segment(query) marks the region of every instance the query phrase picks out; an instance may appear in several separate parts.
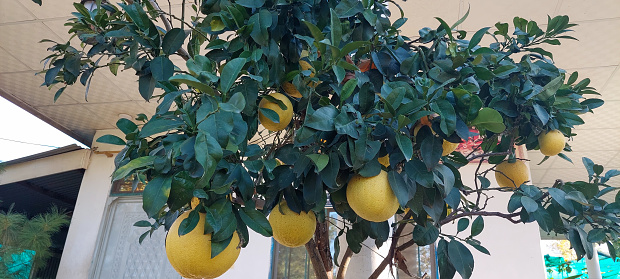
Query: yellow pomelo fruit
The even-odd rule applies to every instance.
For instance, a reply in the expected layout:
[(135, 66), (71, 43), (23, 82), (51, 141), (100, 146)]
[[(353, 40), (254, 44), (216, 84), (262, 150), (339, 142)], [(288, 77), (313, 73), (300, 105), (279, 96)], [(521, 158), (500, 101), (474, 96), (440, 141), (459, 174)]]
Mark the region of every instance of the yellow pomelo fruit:
[(190, 208), (193, 209), (198, 205), (200, 204), (200, 202), (199, 198), (195, 197), (192, 197), (190, 205)]
[(287, 206), (286, 202), (281, 202), (280, 204), (276, 205), (269, 215), (269, 222), (273, 231), (273, 238), (279, 243), (288, 247), (298, 247), (307, 243), (313, 236), (316, 229), (316, 219), (315, 214), (311, 211), (307, 213), (302, 211), (300, 214), (294, 212)]
[(189, 233), (179, 237), (178, 230), (181, 223), (189, 215), (190, 211), (187, 211), (178, 217), (171, 227), (166, 237), (165, 246), (167, 256), (169, 261), (175, 270), (184, 278), (216, 278), (220, 276), (233, 266), (240, 253), (240, 248), (238, 248), (240, 241), (237, 231), (233, 233), (233, 237), (229, 245), (219, 254), (215, 257), (211, 259), (211, 234), (204, 235), (205, 213), (200, 213), (200, 220), (194, 229)]
[(308, 76), (311, 77), (311, 78), (315, 76), (315, 70), (312, 65), (308, 62), (304, 60), (299, 60), (299, 64), (302, 71), (309, 70), (311, 71), (311, 74)]
[(272, 121), (267, 117), (262, 114), (260, 110), (258, 112), (260, 123), (267, 129), (271, 131), (279, 131), (284, 129), (289, 124), (292, 119), (293, 113), (292, 104), (288, 98), (284, 95), (280, 93), (273, 93), (268, 95), (280, 101), (286, 106), (286, 110), (281, 109), (278, 103), (272, 102), (265, 98), (262, 99), (259, 104), (259, 108), (264, 108), (272, 110), (278, 114), (279, 118), (279, 124)]
[(385, 156), (378, 158), (379, 163), (384, 166), (387, 167), (390, 165), (389, 159), (389, 155), (385, 155)]
[(289, 82), (285, 82), (282, 86), (283, 90), (290, 96), (296, 98), (301, 98), (303, 97), (299, 91), (293, 84)]
[(554, 156), (560, 153), (564, 149), (565, 145), (565, 138), (563, 134), (558, 130), (554, 130), (546, 132), (543, 131), (538, 137), (540, 148), (541, 153), (547, 156)]
[(363, 177), (359, 175), (353, 176), (349, 182), (346, 191), (347, 200), (354, 212), (365, 220), (376, 222), (383, 222), (394, 216), (399, 207), (398, 201), (389, 184), (388, 179), (387, 172), (382, 170), (379, 175), (372, 177)]
[(442, 156), (445, 156), (455, 151), (459, 144), (460, 143), (454, 143), (444, 140), (443, 139), (442, 147), (443, 149)]
[(507, 187), (514, 188), (518, 187), (525, 182), (529, 180), (529, 172), (527, 167), (524, 162), (520, 160), (517, 160), (513, 163), (505, 161), (497, 165), (495, 175), (496, 180), (499, 186), (503, 187)]

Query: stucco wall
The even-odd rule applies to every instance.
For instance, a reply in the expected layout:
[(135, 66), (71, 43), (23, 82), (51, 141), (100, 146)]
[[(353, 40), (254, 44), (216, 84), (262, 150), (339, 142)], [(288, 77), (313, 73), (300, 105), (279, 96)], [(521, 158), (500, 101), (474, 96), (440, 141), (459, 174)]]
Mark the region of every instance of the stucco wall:
[[(492, 278), (513, 279), (541, 279), (546, 278), (544, 264), (540, 246), (540, 231), (537, 223), (521, 224), (514, 224), (504, 219), (497, 217), (484, 217), (484, 231), (476, 239), (482, 241), (482, 245), (490, 251), (490, 256), (479, 252), (473, 248), (469, 247), (474, 255), (475, 263), (472, 279), (488, 279)], [(487, 210), (507, 213), (507, 206), (511, 193), (494, 192), (489, 193), (493, 198), (489, 200)], [(474, 175), (477, 165), (472, 165), (461, 168), (463, 184), (473, 187)], [(491, 187), (499, 187), (494, 180), (494, 176), (492, 172), (487, 177), (491, 182)], [(456, 224), (444, 227), (445, 231), (456, 232)], [(468, 230), (459, 234), (459, 236), (469, 236), (469, 227)], [(491, 166), (484, 164), (482, 170)], [(475, 197), (471, 195), (474, 201)]]
[[(101, 154), (93, 154), (88, 168), (85, 172), (76, 203), (57, 275), (57, 278), (68, 279), (81, 279), (88, 278), (89, 271), (96, 245), (99, 231), (105, 208), (107, 197), (109, 196), (111, 185), (110, 177), (114, 169), (113, 159)], [(99, 151), (116, 149), (109, 145), (94, 143), (92, 147), (99, 147)], [(105, 134), (111, 133), (114, 131), (98, 131), (95, 135), (95, 139)]]

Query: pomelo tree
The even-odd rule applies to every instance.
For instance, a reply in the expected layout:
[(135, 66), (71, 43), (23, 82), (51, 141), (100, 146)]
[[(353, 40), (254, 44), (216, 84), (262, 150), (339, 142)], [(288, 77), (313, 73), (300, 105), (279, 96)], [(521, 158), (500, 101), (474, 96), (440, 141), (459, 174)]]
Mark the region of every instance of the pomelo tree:
[[(543, 30), (536, 22), (517, 17), (511, 23), (497, 23), (471, 34), (457, 28), (467, 16), (452, 25), (437, 17), (437, 28), (422, 28), (414, 38), (404, 35), (400, 29), (407, 20), (395, 1), (365, 0), (185, 0), (179, 15), (161, 9), (155, 0), (124, 0), (118, 5), (99, 0), (89, 9), (78, 3), (68, 25), (81, 44), (53, 42), (45, 71), (45, 86), (58, 88), (53, 99), (59, 99), (66, 87), (79, 82), (87, 86), (96, 71), (132, 71), (137, 77), (136, 94), (159, 104), (154, 115), (140, 115), (136, 120), (119, 119), (117, 125), (126, 137), (106, 135), (96, 141), (125, 146), (117, 156), (113, 180), (126, 179), (147, 184), (143, 193), (143, 209), (152, 220), (135, 223), (147, 229), (140, 241), (155, 230), (173, 228), (177, 239), (197, 230), (210, 238), (210, 252), (201, 257), (216, 257), (230, 245), (244, 247), (249, 243), (249, 228), (266, 237), (296, 235), (295, 218), (317, 220), (309, 226), (314, 235), (305, 245), (318, 278), (330, 278), (338, 257), (332, 260), (326, 226), (331, 220), (324, 211), (330, 205), (342, 221), (338, 235), (346, 235), (347, 246), (343, 263), (360, 250), (365, 239), (372, 238), (379, 247), (390, 240), (388, 256), (369, 278), (376, 278), (386, 267), (394, 265), (408, 273), (401, 251), (413, 245), (436, 245), (440, 278), (451, 278), (457, 273), (469, 279), (475, 265), (470, 249), (491, 254), (476, 237), (484, 230), (484, 218), (504, 218), (516, 224), (537, 222), (545, 232), (567, 235), (579, 258), (593, 256), (593, 243), (607, 243), (614, 258), (616, 253), (610, 242), (618, 238), (620, 203), (604, 201), (601, 197), (618, 189), (607, 182), (620, 171), (603, 171), (603, 167), (584, 157), (588, 180), (573, 182), (558, 181), (551, 187), (538, 187), (530, 184), (527, 169), (514, 150), (517, 146), (570, 160), (563, 152), (571, 151), (565, 139), (576, 135), (574, 127), (584, 123), (580, 116), (604, 104), (588, 81), (554, 66), (552, 54), (543, 47), (574, 39), (568, 33), (573, 25), (567, 16), (549, 17)], [(485, 207), (492, 191), (512, 192), (506, 212), (490, 211)], [(462, 181), (459, 169), (467, 164), (477, 164), (475, 181)], [(473, 148), (465, 154), (455, 150), (457, 145), (476, 137)], [(412, 240), (398, 245), (398, 240), (407, 225), (413, 228)], [(279, 222), (272, 226), (266, 216), (276, 207)], [(441, 226), (456, 222), (458, 234), (447, 233)], [(487, 176), (493, 172), (501, 187), (492, 187)], [(174, 55), (186, 60), (184, 66), (172, 62)], [(335, 255), (340, 254), (340, 242), (335, 238)], [(387, 220), (396, 214), (402, 215), (397, 223)], [(347, 271), (344, 263), (337, 277), (342, 278)], [(487, 46), (479, 46), (484, 38), (493, 41)], [(483, 161), (492, 167), (483, 170)]]

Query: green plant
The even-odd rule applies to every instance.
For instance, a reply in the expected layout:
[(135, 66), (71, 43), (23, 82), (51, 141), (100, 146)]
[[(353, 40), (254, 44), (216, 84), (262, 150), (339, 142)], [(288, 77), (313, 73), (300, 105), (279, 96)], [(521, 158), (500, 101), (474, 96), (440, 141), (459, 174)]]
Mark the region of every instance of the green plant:
[(27, 264), (32, 265), (34, 270), (44, 267), (47, 260), (52, 254), (50, 250), (52, 243), (51, 237), (63, 227), (69, 224), (70, 219), (68, 215), (63, 211), (54, 206), (50, 208), (48, 212), (37, 215), (29, 219), (25, 214), (13, 212), (11, 206), (8, 211), (0, 211), (0, 252), (0, 257), (3, 261), (0, 265), (0, 277), (5, 278), (22, 278), (21, 275), (28, 279), (30, 274), (15, 274), (11, 273), (8, 267), (13, 265), (12, 255), (21, 253), (28, 250), (34, 251), (34, 256), (32, 262)]
[[(502, 217), (514, 223), (538, 222), (543, 230), (567, 235), (579, 257), (592, 256), (592, 243), (616, 238), (618, 202), (607, 204), (598, 197), (616, 189), (605, 183), (620, 172), (610, 171), (601, 177), (602, 167), (584, 159), (590, 175), (590, 182), (559, 182), (549, 188), (523, 184), (513, 189), (492, 188), (486, 175), (496, 169), (480, 170), (483, 161), (493, 164), (515, 161), (515, 145), (539, 150), (538, 136), (545, 131), (558, 130), (566, 137), (575, 136), (574, 126), (584, 123), (579, 115), (603, 105), (603, 100), (585, 97), (597, 94), (586, 79), (579, 81), (577, 72), (569, 74), (553, 65), (553, 55), (542, 47), (561, 44), (572, 26), (567, 16), (549, 17), (544, 30), (536, 22), (516, 17), (510, 34), (507, 22), (483, 28), (471, 35), (456, 28), (466, 16), (451, 26), (438, 17), (438, 28), (422, 28), (417, 38), (408, 38), (398, 29), (408, 20), (403, 16), (391, 23), (388, 2), (398, 10), (398, 2), (379, 0), (207, 0), (193, 2), (192, 10), (176, 15), (160, 10), (155, 1), (125, 1), (118, 5), (98, 2), (98, 8), (89, 12), (80, 3), (67, 24), (83, 44), (79, 47), (53, 42), (45, 72), (45, 86), (61, 85), (54, 97), (59, 99), (65, 88), (79, 81), (87, 86), (94, 72), (104, 67), (116, 75), (119, 69), (134, 71), (139, 78), (138, 90), (144, 99), (160, 101), (155, 114), (149, 117), (143, 114), (133, 121), (121, 118), (116, 125), (126, 136), (105, 135), (96, 141), (126, 146), (116, 158), (113, 179), (133, 179), (148, 183), (143, 194), (143, 209), (153, 221), (141, 221), (135, 224), (148, 229), (140, 240), (162, 226), (167, 229), (182, 211), (186, 211), (193, 196), (201, 200), (195, 211), (207, 213), (206, 227), (196, 227), (199, 214), (192, 214), (180, 224), (179, 235), (197, 229), (212, 235), (212, 257), (224, 250), (237, 230), (245, 247), (248, 240), (248, 227), (269, 238), (273, 232), (265, 216), (283, 199), (294, 212), (314, 210), (321, 224), (326, 218), (324, 209), (328, 199), (345, 224), (338, 233), (345, 234), (350, 251), (359, 252), (363, 241), (370, 236), (380, 247), (393, 231), (390, 252), (370, 278), (376, 278), (389, 263), (407, 269), (397, 254), (414, 243), (420, 246), (436, 243), (441, 278), (452, 278), (457, 271), (463, 278), (470, 278), (474, 264), (469, 247), (490, 254), (476, 238), (484, 228), (484, 216)], [(410, 209), (399, 224), (369, 222), (358, 216), (346, 201), (347, 182), (354, 176), (371, 177), (387, 171), (389, 185), (398, 201), (400, 210)], [(285, 89), (291, 92), (293, 118), (282, 131), (270, 132), (260, 127), (258, 112), (272, 123), (280, 123), (280, 114), (258, 104), (265, 99), (284, 110), (289, 105), (268, 95)], [(332, 271), (327, 247), (319, 247), (312, 239), (306, 245), (318, 279)], [(473, 154), (452, 153), (442, 157), (444, 141), (458, 143), (469, 138), (473, 127), (478, 130), (482, 142)], [(513, 191), (507, 213), (487, 211), (485, 207), (489, 191)], [(475, 182), (463, 182), (458, 168), (478, 160)], [(405, 226), (414, 226), (413, 242), (396, 245)], [(457, 235), (443, 233), (442, 226), (458, 219)], [(490, 46), (478, 46), (485, 35), (495, 40)], [(187, 64), (175, 65), (169, 56), (181, 56)], [(583, 230), (586, 222), (596, 226), (590, 233)], [(390, 164), (381, 165), (378, 159), (388, 155)], [(292, 91), (289, 82), (300, 92)]]

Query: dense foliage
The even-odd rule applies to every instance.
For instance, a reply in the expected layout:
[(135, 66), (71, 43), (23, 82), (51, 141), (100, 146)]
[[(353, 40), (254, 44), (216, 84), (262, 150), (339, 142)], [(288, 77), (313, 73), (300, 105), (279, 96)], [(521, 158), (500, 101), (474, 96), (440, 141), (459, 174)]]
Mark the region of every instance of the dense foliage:
[[(113, 180), (126, 179), (148, 183), (143, 194), (143, 209), (154, 222), (140, 221), (136, 225), (150, 228), (141, 239), (161, 226), (168, 228), (195, 196), (201, 203), (181, 224), (180, 235), (196, 228), (213, 234), (213, 256), (226, 247), (237, 230), (247, 246), (249, 228), (267, 237), (273, 232), (265, 216), (283, 198), (294, 212), (313, 210), (322, 221), (328, 201), (346, 223), (340, 234), (345, 233), (349, 248), (359, 253), (362, 241), (370, 236), (379, 246), (388, 240), (391, 225), (388, 221), (377, 223), (361, 219), (347, 203), (346, 188), (351, 176), (373, 177), (386, 170), (390, 186), (398, 200), (401, 212), (410, 209), (399, 226), (414, 226), (413, 241), (420, 246), (436, 243), (441, 278), (451, 278), (456, 272), (469, 279), (474, 265), (468, 246), (489, 254), (476, 238), (484, 228), (483, 216), (499, 216), (517, 223), (537, 222), (544, 231), (567, 235), (579, 257), (592, 256), (592, 243), (617, 239), (619, 202), (607, 203), (599, 197), (616, 189), (606, 184), (618, 171), (603, 172), (603, 168), (584, 158), (590, 181), (565, 183), (561, 181), (549, 189), (526, 184), (513, 188), (491, 188), (486, 175), (494, 170), (476, 170), (477, 181), (463, 182), (458, 168), (471, 163), (515, 161), (515, 145), (532, 151), (539, 148), (538, 136), (544, 131), (559, 130), (566, 137), (575, 136), (574, 127), (584, 123), (580, 116), (603, 104), (602, 100), (585, 96), (598, 93), (575, 73), (570, 74), (556, 67), (545, 45), (559, 45), (573, 26), (566, 15), (549, 18), (544, 30), (536, 22), (516, 17), (511, 28), (506, 22), (480, 29), (472, 35), (455, 28), (465, 19), (451, 25), (438, 18), (438, 28), (422, 28), (414, 39), (398, 30), (407, 20), (404, 15), (388, 17), (400, 8), (396, 2), (379, 0), (198, 0), (179, 16), (160, 10), (155, 1), (125, 1), (121, 4), (100, 3), (92, 12), (79, 3), (68, 25), (83, 44), (54, 43), (45, 74), (45, 86), (61, 85), (54, 98), (59, 98), (65, 88), (79, 81), (87, 86), (95, 71), (106, 68), (116, 75), (119, 69), (134, 70), (138, 78), (138, 92), (147, 100), (160, 102), (154, 116), (141, 115), (135, 122), (121, 118), (116, 125), (125, 135), (124, 139), (108, 134), (97, 141), (126, 146), (117, 157)], [(271, 132), (261, 128), (258, 113), (278, 124), (282, 115), (258, 104), (264, 99), (286, 109), (285, 103), (267, 94), (286, 91), (293, 110), (293, 120), (283, 131)], [(506, 213), (485, 211), (487, 191), (514, 191)], [(442, 157), (444, 141), (459, 143), (475, 136), (471, 128), (478, 130), (480, 143), (470, 155), (454, 152)], [(458, 220), (458, 232), (467, 229), (472, 218), (470, 236), (445, 235), (440, 226)], [(201, 211), (207, 213), (206, 227), (195, 228)], [(175, 65), (169, 57), (178, 55), (186, 60), (186, 65)], [(378, 161), (388, 154), (389, 166)], [(484, 40), (493, 41), (489, 46), (478, 46)], [(585, 231), (585, 223), (594, 229)]]

